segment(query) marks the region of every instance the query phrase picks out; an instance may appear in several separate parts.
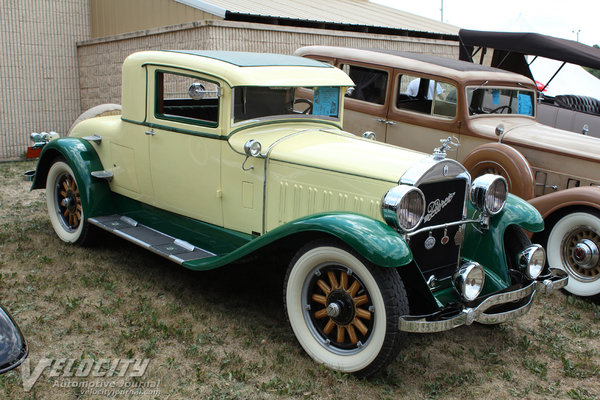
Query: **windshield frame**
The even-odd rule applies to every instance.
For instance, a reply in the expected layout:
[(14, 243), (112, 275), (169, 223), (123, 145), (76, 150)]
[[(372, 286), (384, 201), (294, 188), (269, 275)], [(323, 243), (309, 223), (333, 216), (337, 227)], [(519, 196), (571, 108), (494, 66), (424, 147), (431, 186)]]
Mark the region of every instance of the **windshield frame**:
[[(263, 122), (270, 122), (279, 120), (286, 121), (294, 120), (311, 121), (325, 121), (330, 124), (332, 123), (341, 125), (342, 121), (344, 96), (343, 95), (346, 87), (342, 86), (330, 86), (320, 85), (311, 87), (303, 86), (257, 86), (240, 86), (232, 87), (231, 94), (231, 114), (230, 119), (232, 127)], [(236, 92), (244, 88), (257, 88), (268, 89), (291, 90), (294, 101), (298, 99), (305, 98), (309, 100), (313, 103), (314, 95), (316, 88), (331, 88), (337, 90), (337, 116), (306, 114), (298, 111), (282, 114), (275, 114), (252, 117), (245, 119), (236, 120)], [(304, 110), (305, 102), (299, 105), (300, 111)], [(299, 91), (303, 96), (298, 96)]]
[[(488, 117), (492, 116), (496, 117), (500, 116), (505, 117), (525, 117), (535, 119), (537, 118), (537, 93), (534, 89), (524, 86), (519, 86), (503, 84), (495, 84), (489, 85), (485, 83), (484, 84), (474, 85), (468, 85), (464, 87), (465, 103), (465, 112), (469, 118), (475, 118)], [(517, 96), (524, 94), (531, 95), (531, 114), (515, 112), (511, 113), (489, 113), (485, 112), (473, 113), (472, 114), (470, 104), (472, 100), (472, 92), (481, 89), (487, 91), (495, 90), (506, 91), (511, 91), (515, 92)], [(502, 104), (498, 103), (497, 107), (510, 104)]]

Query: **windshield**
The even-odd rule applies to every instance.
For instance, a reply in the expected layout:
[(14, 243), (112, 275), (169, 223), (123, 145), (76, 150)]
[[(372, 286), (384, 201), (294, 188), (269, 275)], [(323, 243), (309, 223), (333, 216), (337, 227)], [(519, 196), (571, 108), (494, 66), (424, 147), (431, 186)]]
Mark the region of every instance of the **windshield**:
[(339, 121), (340, 101), (340, 87), (316, 87), (312, 88), (298, 87), (235, 87), (233, 97), (233, 113), (234, 123), (249, 120), (281, 118), (315, 118)]
[(521, 115), (534, 116), (535, 93), (531, 90), (502, 87), (467, 87), (467, 98), (470, 115), (493, 114), (517, 114)]

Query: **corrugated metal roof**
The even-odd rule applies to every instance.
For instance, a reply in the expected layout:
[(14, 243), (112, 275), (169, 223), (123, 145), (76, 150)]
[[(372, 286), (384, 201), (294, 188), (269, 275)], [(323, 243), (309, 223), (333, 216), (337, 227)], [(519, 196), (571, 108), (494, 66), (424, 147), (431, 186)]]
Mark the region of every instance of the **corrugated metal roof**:
[(295, 0), (255, 0), (251, 1), (245, 0), (174, 0), (180, 3), (225, 18), (227, 13), (247, 14), (267, 17), (295, 19), (299, 20), (378, 27), (455, 35), (458, 35), (459, 28), (455, 26), (364, 0), (343, 0), (309, 1), (299, 2)]

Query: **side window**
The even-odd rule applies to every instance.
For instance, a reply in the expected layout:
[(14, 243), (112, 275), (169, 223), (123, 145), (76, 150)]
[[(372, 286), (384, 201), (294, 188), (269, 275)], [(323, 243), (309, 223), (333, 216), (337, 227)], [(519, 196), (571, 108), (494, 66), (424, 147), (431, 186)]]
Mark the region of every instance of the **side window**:
[(439, 82), (432, 79), (410, 75), (398, 75), (398, 82), (396, 100), (396, 108), (403, 109), (420, 113), (445, 117), (454, 117), (456, 113), (457, 93), (454, 85), (444, 82)]
[(342, 64), (338, 67), (341, 69), (352, 79), (356, 86), (347, 91), (346, 97), (381, 105), (385, 103), (388, 79), (388, 75), (386, 71), (346, 64)]
[(204, 125), (214, 127), (218, 125), (220, 88), (217, 83), (191, 76), (167, 72), (156, 72), (156, 97), (155, 102), (156, 106), (155, 110), (156, 118), (171, 120), (199, 125)]

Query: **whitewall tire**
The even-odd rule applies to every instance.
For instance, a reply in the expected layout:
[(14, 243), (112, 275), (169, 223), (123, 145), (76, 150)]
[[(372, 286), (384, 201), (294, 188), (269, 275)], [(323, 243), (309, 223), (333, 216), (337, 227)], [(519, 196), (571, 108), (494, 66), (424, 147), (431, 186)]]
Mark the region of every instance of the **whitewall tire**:
[(589, 212), (583, 211), (569, 213), (559, 218), (552, 226), (548, 235), (547, 246), (547, 253), (548, 263), (551, 268), (558, 268), (564, 270), (569, 276), (568, 283), (564, 290), (579, 296), (592, 296), (600, 293), (600, 256), (598, 252), (600, 248), (600, 213), (590, 210)]
[(71, 243), (81, 243), (85, 240), (88, 229), (80, 196), (78, 186), (71, 168), (62, 158), (58, 158), (52, 164), (48, 172), (46, 184), (46, 198), (49, 217), (54, 230), (61, 240)]
[(306, 246), (299, 251), (290, 264), (285, 280), (284, 301), (289, 322), (296, 337), (303, 348), (315, 361), (335, 370), (354, 373), (360, 376), (372, 375), (394, 359), (400, 347), (401, 333), (398, 329), (398, 317), (408, 313), (408, 302), (405, 290), (399, 275), (394, 269), (377, 267), (364, 260), (352, 251), (334, 243), (317, 241)]

